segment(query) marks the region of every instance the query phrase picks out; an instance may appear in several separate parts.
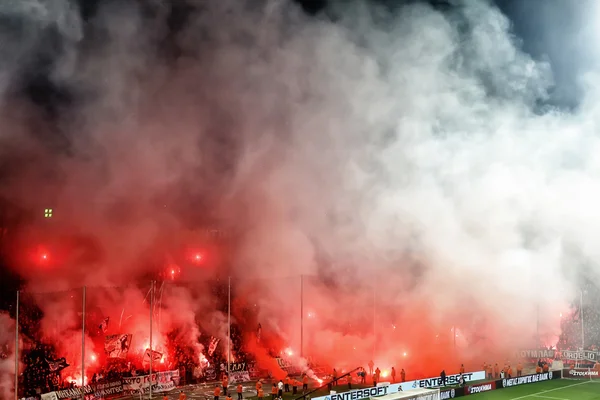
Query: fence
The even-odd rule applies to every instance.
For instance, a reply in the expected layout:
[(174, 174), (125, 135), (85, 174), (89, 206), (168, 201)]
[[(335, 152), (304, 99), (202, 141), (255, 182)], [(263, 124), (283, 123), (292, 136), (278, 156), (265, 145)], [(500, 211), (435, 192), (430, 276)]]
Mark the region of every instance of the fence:
[[(321, 357), (324, 348), (332, 349), (330, 359), (348, 351), (348, 342), (341, 339), (329, 341), (319, 348), (316, 344), (324, 340), (320, 327), (330, 324), (339, 332), (347, 331), (370, 339), (351, 344), (359, 353), (374, 356), (379, 351), (377, 344), (385, 334), (388, 340), (401, 337), (401, 333), (387, 327), (391, 322), (384, 300), (378, 293), (379, 285), (361, 287), (363, 294), (358, 298), (353, 290), (344, 291), (336, 288), (337, 301), (331, 303), (330, 284), (325, 280), (307, 276), (287, 278), (257, 279), (201, 279), (191, 282), (169, 280), (117, 287), (88, 287), (48, 293), (19, 292), (10, 319), (6, 316), (0, 336), (3, 356), (0, 360), (0, 371), (14, 371), (14, 382), (0, 381), (0, 397), (8, 399), (55, 393), (54, 400), (96, 394), (100, 397), (116, 394), (143, 393), (149, 397), (155, 392), (165, 391), (178, 385), (214, 380), (234, 366), (249, 365), (248, 353), (274, 358), (281, 356), (259, 346), (261, 342), (281, 341), (289, 355), (296, 352), (305, 359), (314, 356), (310, 350), (318, 347)], [(582, 332), (586, 331), (586, 342), (597, 340), (591, 335), (600, 330), (598, 321), (589, 323), (589, 328), (583, 328), (592, 311), (585, 309), (575, 327)], [(261, 373), (248, 368), (251, 378)], [(262, 329), (261, 322), (268, 321), (269, 329)], [(356, 308), (364, 311), (359, 313), (348, 312)], [(581, 303), (582, 311), (586, 302), (582, 295)], [(336, 315), (345, 315), (337, 321)]]

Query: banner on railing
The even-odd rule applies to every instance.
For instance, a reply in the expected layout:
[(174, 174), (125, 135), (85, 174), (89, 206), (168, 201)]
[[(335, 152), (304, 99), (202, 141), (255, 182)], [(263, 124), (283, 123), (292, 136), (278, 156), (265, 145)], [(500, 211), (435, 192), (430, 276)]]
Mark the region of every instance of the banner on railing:
[(558, 359), (572, 361), (590, 361), (592, 362), (600, 360), (600, 351), (580, 350), (576, 351), (564, 350), (561, 351), (557, 350), (539, 349), (537, 350), (522, 350), (517, 353), (517, 358), (540, 359)]
[(82, 387), (71, 388), (52, 392), (40, 395), (42, 400), (64, 400), (84, 396), (86, 400), (99, 400), (121, 395), (142, 394), (149, 393), (151, 384), (153, 393), (158, 393), (170, 391), (179, 385), (180, 376), (177, 369), (172, 371), (160, 372), (149, 375), (125, 378), (111, 382), (86, 385)]
[(248, 371), (237, 371), (235, 372), (230, 372), (229, 375), (229, 380), (230, 384), (246, 382), (250, 381), (250, 376)]
[(126, 393), (148, 393), (152, 383), (152, 391), (158, 393), (170, 390), (179, 384), (180, 377), (179, 370), (172, 370), (174, 371), (169, 371), (154, 373), (150, 377), (149, 375), (127, 378), (123, 378), (123, 391)]
[(247, 371), (247, 364), (244, 362), (236, 362), (234, 363), (230, 363), (229, 366), (229, 371), (232, 372), (236, 372)]

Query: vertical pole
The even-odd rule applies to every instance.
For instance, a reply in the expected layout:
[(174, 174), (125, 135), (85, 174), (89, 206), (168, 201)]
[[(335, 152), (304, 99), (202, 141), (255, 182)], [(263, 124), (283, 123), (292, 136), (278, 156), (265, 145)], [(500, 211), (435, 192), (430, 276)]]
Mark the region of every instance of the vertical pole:
[(19, 311), (20, 293), (21, 292), (17, 291), (16, 298), (16, 314), (15, 319), (16, 317), (15, 328), (15, 377), (14, 400), (18, 400), (19, 363)]
[(540, 322), (539, 313), (540, 315), (539, 308), (539, 302), (536, 306), (536, 347), (537, 349), (541, 348), (541, 342), (539, 330), (540, 326)]
[(230, 361), (231, 351), (231, 277), (229, 277), (228, 280), (228, 332), (227, 355), (227, 374), (229, 375), (230, 371), (230, 367), (231, 359)]
[(300, 357), (304, 357), (303, 347), (304, 335), (304, 327), (303, 323), (304, 317), (303, 296), (304, 291), (303, 290), (303, 276), (301, 273), (300, 278)]
[(456, 325), (454, 325), (453, 330), (453, 338), (454, 350), (456, 350), (456, 335), (457, 337), (456, 330)]
[(376, 345), (377, 341), (376, 336), (377, 335), (376, 322), (376, 278), (374, 279), (373, 298), (373, 352), (372, 359), (376, 359)]
[(583, 288), (580, 293), (580, 316), (581, 324), (582, 344), (582, 350), (586, 349), (585, 348), (585, 343), (584, 324), (584, 317), (583, 298)]
[(81, 386), (82, 390), (81, 391), (81, 398), (85, 400), (85, 394), (83, 388), (85, 385), (85, 329), (86, 307), (86, 287), (84, 285), (82, 295), (82, 363), (81, 376), (82, 374), (81, 381), (82, 379)]
[(154, 294), (154, 281), (151, 281), (150, 298), (150, 323), (149, 346), (150, 350), (149, 371), (149, 399), (153, 398), (152, 397), (152, 389), (153, 381), (152, 377), (153, 363), (153, 318)]

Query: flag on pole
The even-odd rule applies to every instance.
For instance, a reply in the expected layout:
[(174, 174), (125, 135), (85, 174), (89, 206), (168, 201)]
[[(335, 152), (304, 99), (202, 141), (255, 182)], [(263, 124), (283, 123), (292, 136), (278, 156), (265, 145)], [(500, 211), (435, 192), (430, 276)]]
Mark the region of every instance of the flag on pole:
[(50, 372), (59, 372), (64, 369), (70, 366), (67, 362), (65, 358), (61, 358), (59, 359), (53, 360), (45, 359), (45, 360), (48, 365)]
[(163, 354), (157, 351), (151, 350), (148, 347), (145, 352), (143, 359), (143, 365), (144, 367), (150, 364), (150, 359), (152, 353), (152, 360), (153, 364), (160, 362), (162, 358)]
[(260, 323), (258, 324), (257, 333), (257, 342), (260, 342), (262, 333), (262, 327)]
[(211, 336), (208, 352), (209, 356), (212, 356), (216, 350), (219, 342), (220, 342), (220, 339), (218, 339), (213, 336)]
[(108, 358), (126, 358), (130, 347), (132, 336), (131, 334), (118, 334), (116, 335), (106, 336), (105, 341), (105, 352)]
[(108, 329), (109, 321), (109, 317), (106, 317), (101, 323), (99, 326), (99, 331), (102, 333), (106, 333), (107, 329)]

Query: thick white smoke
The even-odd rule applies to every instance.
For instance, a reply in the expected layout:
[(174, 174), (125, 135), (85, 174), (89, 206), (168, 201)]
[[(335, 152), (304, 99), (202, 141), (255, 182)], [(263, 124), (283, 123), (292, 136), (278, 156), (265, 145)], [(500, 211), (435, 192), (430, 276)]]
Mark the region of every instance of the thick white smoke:
[[(328, 16), (308, 17), (292, 2), (241, 2), (220, 0), (189, 9), (179, 31), (169, 31), (166, 5), (105, 4), (86, 26), (66, 2), (41, 19), (10, 9), (30, 25), (52, 26), (62, 39), (52, 74), (53, 82), (71, 90), (74, 99), (51, 123), (32, 106), (5, 91), (0, 156), (4, 164), (22, 166), (6, 184), (5, 196), (25, 204), (51, 200), (57, 210), (68, 210), (69, 229), (94, 233), (103, 248), (103, 259), (43, 274), (43, 285), (30, 273), (32, 285), (51, 287), (54, 278), (74, 284), (127, 284), (149, 269), (140, 259), (161, 238), (177, 237), (189, 220), (197, 217), (243, 233), (232, 252), (232, 274), (242, 281), (252, 279), (253, 298), (265, 331), (276, 331), (298, 351), (300, 346), (299, 274), (308, 275), (304, 291), (305, 327), (305, 352), (351, 368), (375, 358), (378, 363), (405, 363), (415, 370), (440, 353), (435, 338), (444, 337), (441, 349), (447, 350), (460, 330), (472, 357), (486, 357), (492, 349), (500, 354), (531, 343), (537, 328), (555, 333), (558, 309), (570, 301), (579, 259), (595, 265), (600, 256), (593, 241), (597, 233), (596, 208), (600, 195), (596, 126), (597, 79), (590, 76), (587, 96), (577, 112), (549, 111), (542, 114), (535, 109), (552, 83), (550, 67), (524, 54), (511, 34), (508, 19), (487, 1), (463, 2), (444, 13), (422, 4), (410, 4), (392, 11), (360, 3), (332, 6)], [(175, 324), (193, 327), (205, 290), (181, 290), (163, 304), (182, 313), (167, 318)], [(27, 48), (15, 48), (2, 71), (3, 76), (13, 76), (42, 37), (32, 37)], [(62, 156), (48, 146), (60, 135), (67, 144)]]

